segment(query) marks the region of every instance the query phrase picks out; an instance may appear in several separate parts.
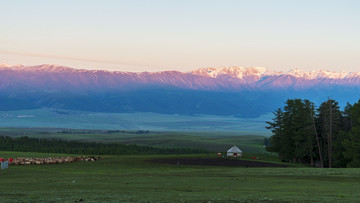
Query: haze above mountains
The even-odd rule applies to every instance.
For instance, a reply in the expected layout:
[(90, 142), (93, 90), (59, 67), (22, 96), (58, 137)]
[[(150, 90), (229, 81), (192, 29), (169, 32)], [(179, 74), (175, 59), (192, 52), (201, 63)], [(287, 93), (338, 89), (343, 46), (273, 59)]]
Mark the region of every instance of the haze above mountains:
[(323, 70), (308, 72), (298, 69), (294, 69), (288, 72), (278, 72), (259, 67), (248, 68), (238, 67), (204, 68), (185, 73), (174, 71), (131, 73), (133, 72), (112, 72), (101, 70), (82, 70), (53, 65), (25, 66), (12, 66), (0, 63), (0, 110), (15, 110), (48, 108), (102, 112), (150, 112), (166, 114), (182, 114), (235, 115), (243, 117), (256, 117), (273, 111), (277, 108), (282, 107), (287, 98), (304, 98), (314, 101), (317, 105), (329, 98), (337, 99), (343, 107), (347, 102), (353, 103), (359, 99), (360, 81), (360, 72), (334, 72)]

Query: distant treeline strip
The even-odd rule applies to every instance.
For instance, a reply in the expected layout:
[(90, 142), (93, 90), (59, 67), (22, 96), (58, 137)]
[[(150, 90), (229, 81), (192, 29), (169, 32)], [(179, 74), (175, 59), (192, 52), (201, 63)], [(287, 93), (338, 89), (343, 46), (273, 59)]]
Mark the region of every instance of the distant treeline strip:
[(176, 148), (164, 148), (147, 146), (131, 145), (120, 144), (116, 143), (110, 144), (96, 143), (86, 142), (70, 141), (55, 139), (43, 139), (26, 137), (13, 138), (6, 136), (0, 136), (0, 151), (14, 151), (31, 152), (54, 153), (76, 154), (97, 155), (129, 155), (131, 154), (142, 155), (148, 154), (152, 155), (161, 154), (186, 154), (205, 153), (208, 152), (200, 149)]
[(118, 133), (135, 134), (148, 134), (151, 132), (147, 130), (139, 130), (135, 131), (129, 130), (113, 130), (99, 131), (95, 131), (77, 130), (63, 130), (56, 133), (69, 134), (94, 134), (100, 132), (106, 134)]

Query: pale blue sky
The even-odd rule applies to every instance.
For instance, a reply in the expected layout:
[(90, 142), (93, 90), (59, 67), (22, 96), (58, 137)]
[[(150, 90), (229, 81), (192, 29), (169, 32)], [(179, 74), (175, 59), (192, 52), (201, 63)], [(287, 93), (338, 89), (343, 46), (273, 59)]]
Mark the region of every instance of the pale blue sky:
[(360, 1), (340, 0), (336, 1), (308, 0), (184, 0), (173, 1), (169, 0), (130, 0), (126, 1), (114, 0), (57, 0), (22, 0), (12, 1), (0, 0), (0, 63), (32, 65), (48, 63), (59, 64), (78, 68), (132, 71), (148, 71), (171, 70), (187, 71), (195, 68), (227, 66), (261, 66), (276, 70), (286, 70), (297, 68), (308, 70), (318, 69), (360, 71)]

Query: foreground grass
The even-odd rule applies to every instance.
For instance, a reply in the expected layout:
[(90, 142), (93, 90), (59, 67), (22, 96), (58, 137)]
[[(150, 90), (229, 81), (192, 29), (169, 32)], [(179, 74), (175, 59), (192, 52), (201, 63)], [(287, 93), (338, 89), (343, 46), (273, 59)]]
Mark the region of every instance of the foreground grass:
[[(80, 162), (67, 164), (32, 166), (11, 166), (8, 170), (0, 170), (0, 188), (1, 202), (73, 202), (77, 201), (94, 202), (223, 202), (327, 202), (357, 202), (360, 198), (360, 169), (326, 169), (304, 168), (249, 168), (227, 167), (191, 166), (162, 165), (152, 163), (147, 160), (155, 158), (174, 157), (178, 156), (158, 156), (110, 156), (95, 162)], [(7, 156), (11, 156), (12, 152), (8, 152)], [(198, 155), (186, 155), (190, 156), (200, 156)], [(43, 157), (49, 154), (42, 154)], [(211, 155), (201, 155), (205, 157)]]

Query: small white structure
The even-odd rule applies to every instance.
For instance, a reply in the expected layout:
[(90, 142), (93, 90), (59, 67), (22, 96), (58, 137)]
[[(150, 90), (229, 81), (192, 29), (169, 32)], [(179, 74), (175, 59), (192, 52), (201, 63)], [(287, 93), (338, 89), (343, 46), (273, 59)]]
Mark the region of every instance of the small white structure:
[(243, 155), (241, 150), (235, 145), (227, 151), (227, 157), (242, 157), (242, 155)]

